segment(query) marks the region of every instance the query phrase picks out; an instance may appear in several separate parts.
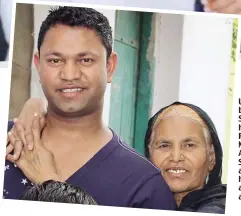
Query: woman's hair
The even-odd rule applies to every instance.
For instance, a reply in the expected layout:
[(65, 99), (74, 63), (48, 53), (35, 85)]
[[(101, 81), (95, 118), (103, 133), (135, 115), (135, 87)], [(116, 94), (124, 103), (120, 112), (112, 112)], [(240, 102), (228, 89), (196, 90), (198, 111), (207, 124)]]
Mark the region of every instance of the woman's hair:
[(76, 204), (78, 204), (97, 205), (96, 201), (89, 195), (80, 188), (67, 183), (60, 182), (50, 180), (52, 181), (47, 181), (42, 184), (38, 185), (35, 185), (27, 190), (20, 198), (20, 200), (45, 201), (50, 202), (71, 203)]
[(180, 104), (175, 104), (168, 107), (162, 112), (158, 115), (156, 120), (153, 125), (150, 138), (149, 145), (152, 145), (154, 140), (154, 136), (157, 128), (158, 128), (162, 120), (169, 117), (175, 116), (179, 116), (186, 117), (194, 121), (200, 125), (203, 131), (203, 132), (205, 139), (207, 145), (212, 146), (212, 142), (211, 135), (208, 128), (206, 124), (194, 110), (184, 105)]

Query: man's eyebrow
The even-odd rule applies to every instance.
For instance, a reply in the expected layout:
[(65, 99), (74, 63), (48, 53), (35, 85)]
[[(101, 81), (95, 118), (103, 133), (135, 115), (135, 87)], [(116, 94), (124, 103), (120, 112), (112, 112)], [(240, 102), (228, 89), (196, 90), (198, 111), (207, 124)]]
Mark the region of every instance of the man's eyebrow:
[(83, 51), (85, 52), (81, 52), (77, 54), (79, 57), (84, 57), (90, 55), (98, 56), (98, 55), (90, 51)]
[(52, 55), (60, 57), (64, 56), (60, 53), (55, 51), (49, 51), (51, 52), (47, 52), (47, 53), (43, 55), (46, 57)]
[[(49, 51), (51, 52), (47, 52), (44, 56), (46, 57), (52, 55), (59, 57), (63, 57), (65, 55), (61, 53), (56, 51)], [(88, 51), (83, 51), (85, 52), (80, 52), (76, 54), (76, 55), (80, 57), (84, 57), (90, 55), (98, 56), (98, 55), (92, 52)]]

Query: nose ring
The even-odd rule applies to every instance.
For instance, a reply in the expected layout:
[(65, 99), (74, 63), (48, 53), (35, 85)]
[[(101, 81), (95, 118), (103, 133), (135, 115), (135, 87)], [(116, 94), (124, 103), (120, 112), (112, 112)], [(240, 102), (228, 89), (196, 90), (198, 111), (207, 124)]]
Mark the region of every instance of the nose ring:
[(184, 160), (185, 157), (181, 154), (180, 159), (183, 160)]

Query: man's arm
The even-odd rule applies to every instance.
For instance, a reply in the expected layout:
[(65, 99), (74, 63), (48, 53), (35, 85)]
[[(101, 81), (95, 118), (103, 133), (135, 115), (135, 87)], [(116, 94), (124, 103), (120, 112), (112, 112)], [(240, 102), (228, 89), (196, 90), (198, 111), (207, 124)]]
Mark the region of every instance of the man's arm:
[(135, 196), (132, 203), (132, 206), (138, 208), (154, 209), (171, 210), (176, 210), (177, 206), (172, 193), (167, 184), (164, 180), (161, 174), (157, 174), (148, 180), (140, 187)]

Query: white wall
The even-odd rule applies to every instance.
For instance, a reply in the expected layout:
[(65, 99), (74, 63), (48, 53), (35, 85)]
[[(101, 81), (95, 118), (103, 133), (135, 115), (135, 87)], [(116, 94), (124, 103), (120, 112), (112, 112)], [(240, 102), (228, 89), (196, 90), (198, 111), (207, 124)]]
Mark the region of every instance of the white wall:
[(226, 132), (227, 104), (228, 98), (228, 90), (229, 76), (231, 68), (231, 57), (232, 35), (232, 20), (227, 20), (227, 18), (211, 16), (203, 16), (191, 15), (189, 16), (185, 16), (183, 35), (181, 73), (179, 97), (180, 101), (192, 103), (202, 108), (210, 115), (216, 126), (222, 144), (224, 144)]
[(7, 68), (8, 66), (8, 61), (0, 61), (0, 68)]
[(160, 58), (156, 65), (154, 87), (154, 101), (152, 114), (156, 113), (161, 107), (168, 105), (177, 100), (192, 103), (199, 106), (209, 114), (217, 128), (218, 133), (222, 144), (224, 144), (226, 132), (227, 103), (228, 95), (228, 86), (230, 69), (231, 57), (232, 29), (232, 20), (222, 17), (194, 15), (185, 15), (184, 20), (180, 19), (179, 15), (170, 15), (166, 14), (162, 16), (159, 29), (160, 39), (156, 47), (156, 59)]
[[(51, 6), (39, 5), (34, 5), (34, 28), (35, 42), (34, 51), (37, 51), (37, 40), (40, 27), (42, 22), (46, 17)], [(36, 97), (40, 98), (45, 99), (41, 86), (39, 82), (39, 77), (37, 72), (33, 63), (32, 64), (32, 68), (31, 87), (31, 97)], [(104, 106), (103, 117), (104, 123), (108, 125), (109, 119), (110, 99), (110, 91), (111, 87), (108, 83), (105, 95), (105, 101)], [(114, 32), (115, 18), (115, 11), (113, 10), (105, 10), (95, 9), (97, 10), (104, 14), (109, 20), (111, 26)]]
[(159, 14), (155, 15), (156, 27), (156, 35), (155, 58), (156, 62), (155, 69), (154, 80), (153, 105), (151, 115), (154, 115), (160, 108), (169, 104), (174, 101), (178, 100), (179, 84), (180, 75), (181, 55), (182, 42), (183, 20), (183, 15)]
[[(33, 34), (34, 38), (34, 52), (38, 51), (37, 50), (37, 43), (38, 35), (41, 24), (44, 19), (48, 14), (48, 10), (51, 8), (49, 6), (39, 5), (34, 5), (34, 30)], [(33, 62), (32, 61), (32, 65), (31, 82), (31, 89), (30, 96), (33, 97), (37, 97), (45, 99), (41, 86), (39, 82), (39, 78), (37, 70), (36, 70)]]

